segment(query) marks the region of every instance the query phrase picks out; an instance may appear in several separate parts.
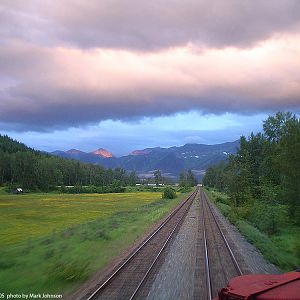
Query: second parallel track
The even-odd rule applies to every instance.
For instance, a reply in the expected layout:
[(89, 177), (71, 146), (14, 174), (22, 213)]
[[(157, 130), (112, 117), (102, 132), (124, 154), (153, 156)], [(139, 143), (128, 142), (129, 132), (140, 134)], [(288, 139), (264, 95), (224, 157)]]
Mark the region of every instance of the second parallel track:
[(175, 211), (149, 236), (145, 240), (125, 261), (122, 265), (118, 267), (110, 277), (85, 298), (89, 300), (102, 299), (135, 299), (143, 286), (155, 264), (157, 264), (160, 257), (178, 229), (188, 211), (199, 190), (197, 188)]

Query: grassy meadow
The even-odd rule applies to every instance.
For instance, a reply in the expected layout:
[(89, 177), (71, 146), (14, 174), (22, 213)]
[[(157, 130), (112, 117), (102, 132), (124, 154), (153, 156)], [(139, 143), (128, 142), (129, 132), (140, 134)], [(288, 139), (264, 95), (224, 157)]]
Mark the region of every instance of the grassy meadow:
[[(212, 199), (224, 215), (229, 219), (231, 223), (235, 224), (241, 233), (245, 238), (259, 249), (266, 259), (278, 267), (283, 271), (290, 271), (300, 267), (300, 245), (299, 234), (300, 228), (288, 219), (287, 205), (276, 206), (274, 211), (271, 206), (265, 207), (263, 203), (254, 202), (250, 205), (238, 207), (233, 206), (228, 196), (213, 189), (206, 189), (206, 192), (211, 200)], [(269, 233), (267, 229), (272, 225), (273, 222), (277, 229), (275, 233)]]
[(175, 199), (161, 199), (161, 193), (149, 192), (137, 192), (114, 194), (44, 194), (9, 195), (0, 191), (0, 282), (1, 292), (10, 293), (31, 292), (60, 293), (69, 291), (77, 286), (97, 270), (102, 268), (114, 257), (131, 244), (147, 230), (154, 223), (163, 217), (187, 195), (182, 193)]

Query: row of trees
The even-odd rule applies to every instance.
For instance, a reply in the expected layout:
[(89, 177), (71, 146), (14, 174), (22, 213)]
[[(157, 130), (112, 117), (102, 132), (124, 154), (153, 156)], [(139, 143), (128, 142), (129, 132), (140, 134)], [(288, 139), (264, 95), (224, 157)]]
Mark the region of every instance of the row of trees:
[[(0, 136), (0, 185), (7, 184), (14, 186), (20, 186), (26, 189), (35, 190), (48, 191), (58, 186), (93, 186), (97, 187), (135, 185), (139, 179), (134, 171), (127, 173), (123, 168), (110, 169), (106, 169), (98, 165), (83, 163), (75, 160), (71, 160), (50, 155), (30, 148), (23, 144), (12, 139), (7, 136)], [(191, 170), (180, 174), (179, 183), (180, 187), (191, 187), (197, 184), (196, 178)], [(174, 184), (171, 179), (163, 177), (160, 170), (155, 170), (153, 178), (148, 178), (145, 182), (152, 182), (157, 185), (162, 184)]]
[(188, 172), (184, 172), (180, 173), (179, 180), (179, 186), (182, 187), (192, 187), (196, 185), (197, 185), (197, 181), (195, 176), (191, 170), (186, 171)]
[(236, 155), (231, 155), (227, 162), (223, 162), (208, 169), (203, 180), (204, 185), (214, 187), (221, 191), (227, 192), (231, 199), (237, 207), (249, 202), (254, 199), (258, 199), (272, 205), (279, 203), (284, 203), (288, 205), (290, 216), (300, 224), (300, 119), (291, 113), (285, 113), (279, 112), (274, 116), (270, 116), (263, 124), (263, 132), (256, 134), (252, 134), (246, 139), (243, 135), (240, 139), (240, 148)]
[(50, 190), (59, 185), (82, 185), (107, 186), (113, 184), (117, 186), (122, 185), (135, 185), (137, 178), (135, 172), (128, 173), (123, 169), (119, 168), (113, 169), (105, 169), (101, 166), (83, 163), (73, 160), (69, 160), (53, 156), (40, 152), (34, 150), (25, 146), (25, 145), (15, 141), (6, 136), (0, 136), (0, 184), (6, 184), (19, 185), (26, 189), (37, 189), (45, 191)]

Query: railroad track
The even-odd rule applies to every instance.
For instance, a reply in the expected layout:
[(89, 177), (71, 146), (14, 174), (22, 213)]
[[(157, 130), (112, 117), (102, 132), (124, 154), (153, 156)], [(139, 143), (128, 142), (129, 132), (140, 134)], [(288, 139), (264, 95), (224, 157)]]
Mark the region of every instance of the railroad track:
[(205, 266), (205, 272), (203, 272), (202, 280), (205, 281), (203, 292), (201, 295), (201, 299), (208, 299), (210, 300), (217, 296), (217, 292), (223, 287), (225, 287), (230, 279), (237, 276), (243, 275), (242, 270), (226, 238), (217, 220), (213, 210), (209, 202), (205, 193), (201, 189), (200, 195), (202, 218), (202, 223), (201, 225), (203, 237), (202, 235), (204, 253), (204, 257), (203, 261)]
[(197, 188), (172, 214), (151, 234), (146, 239), (125, 261), (122, 265), (118, 267), (112, 275), (92, 292), (84, 298), (90, 300), (101, 299), (105, 299), (109, 300), (114, 299), (136, 299), (143, 288), (151, 272), (158, 263), (167, 246), (175, 235), (188, 211), (192, 203), (199, 191), (199, 189)]

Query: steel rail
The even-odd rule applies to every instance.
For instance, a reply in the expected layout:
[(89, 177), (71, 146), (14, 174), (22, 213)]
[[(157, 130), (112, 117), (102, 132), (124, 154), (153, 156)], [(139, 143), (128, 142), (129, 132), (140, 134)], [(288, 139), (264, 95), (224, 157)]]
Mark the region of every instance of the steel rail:
[(243, 275), (243, 273), (232, 250), (224, 233), (220, 226), (218, 221), (217, 220), (212, 208), (209, 202), (205, 193), (203, 192), (204, 197), (206, 201), (210, 211), (217, 226), (225, 244), (229, 252), (231, 258), (235, 266), (237, 271), (238, 271), (239, 275)]
[(202, 201), (202, 212), (203, 218), (202, 222), (203, 226), (203, 234), (204, 246), (205, 260), (206, 278), (208, 294), (208, 300), (212, 300), (212, 295), (211, 282), (211, 278), (209, 264), (209, 260), (207, 242), (206, 231), (205, 226), (204, 205), (204, 201)]
[[(153, 261), (151, 265), (148, 269), (144, 276), (130, 298), (130, 300), (133, 300), (136, 296), (141, 287), (149, 275), (153, 268), (156, 263), (160, 257), (166, 247), (173, 236), (173, 235), (187, 214), (191, 206), (192, 202), (190, 202), (184, 213), (178, 221), (172, 231), (169, 235), (167, 239), (161, 248), (159, 252)], [(194, 200), (197, 194), (197, 191), (195, 195)]]
[(189, 195), (187, 199), (181, 203), (181, 205), (176, 208), (162, 223), (159, 227), (144, 240), (141, 244), (112, 274), (89, 296), (88, 296), (87, 300), (93, 300), (99, 293), (102, 290), (115, 278), (117, 274), (119, 274), (124, 267), (128, 265), (131, 260), (153, 239), (161, 230), (187, 202), (192, 198), (194, 199), (198, 191), (198, 189), (197, 189), (190, 195)]

